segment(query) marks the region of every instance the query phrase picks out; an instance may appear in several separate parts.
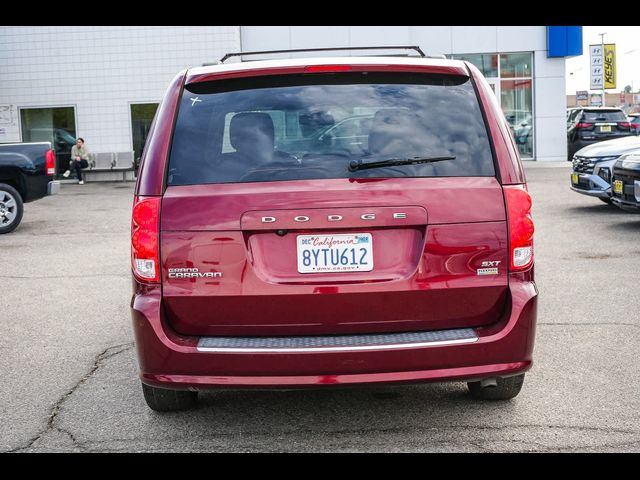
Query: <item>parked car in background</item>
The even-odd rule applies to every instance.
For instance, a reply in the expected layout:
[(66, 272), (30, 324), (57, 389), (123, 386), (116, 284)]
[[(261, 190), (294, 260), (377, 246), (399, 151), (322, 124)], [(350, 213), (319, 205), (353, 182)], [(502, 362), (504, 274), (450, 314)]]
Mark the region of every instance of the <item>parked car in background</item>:
[(628, 120), (630, 124), (632, 132), (636, 135), (640, 135), (640, 113), (631, 113), (627, 115)]
[[(314, 388), (455, 380), (467, 382), (471, 397), (501, 401), (517, 396), (531, 363), (537, 310), (531, 205), (521, 162), (508, 133), (508, 125), (488, 82), (471, 62), (423, 57), (353, 57), (257, 61), (201, 67), (180, 72), (170, 85), (156, 117), (142, 159), (132, 210), (131, 265), (134, 280), (131, 310), (143, 393), (149, 408), (162, 411), (192, 407), (200, 390), (222, 388)], [(302, 120), (311, 112), (338, 119), (329, 140), (304, 144)], [(293, 146), (298, 137), (305, 149), (292, 156), (281, 136)], [(275, 118), (283, 119), (283, 129), (273, 123)]]
[(610, 203), (612, 194), (611, 187), (611, 177), (614, 164), (622, 155), (640, 150), (640, 138), (635, 136), (628, 136), (622, 138), (600, 142), (583, 148), (576, 153), (573, 158), (573, 170), (571, 174), (571, 189), (582, 194), (598, 198), (606, 203)]
[(632, 135), (630, 124), (624, 113), (620, 108), (598, 107), (584, 107), (578, 109), (569, 116), (567, 127), (568, 160), (572, 160), (573, 156), (577, 151), (586, 146), (595, 143), (603, 141)]
[(39, 142), (51, 142), (56, 158), (56, 172), (63, 172), (68, 169), (71, 157), (71, 149), (76, 143), (76, 138), (67, 130), (63, 128), (51, 128), (38, 127), (36, 128), (30, 128), (28, 132), (30, 143)]
[(20, 223), (23, 215), (23, 203), (34, 201), (56, 191), (52, 187), (52, 181), (56, 171), (55, 166), (55, 155), (50, 142), (39, 142), (35, 143), (24, 143), (4, 144), (0, 145), (0, 234), (8, 233), (16, 229)]
[(612, 188), (613, 192), (612, 201), (615, 205), (624, 210), (635, 213), (640, 213), (640, 152), (625, 155), (615, 162), (613, 169), (613, 179)]

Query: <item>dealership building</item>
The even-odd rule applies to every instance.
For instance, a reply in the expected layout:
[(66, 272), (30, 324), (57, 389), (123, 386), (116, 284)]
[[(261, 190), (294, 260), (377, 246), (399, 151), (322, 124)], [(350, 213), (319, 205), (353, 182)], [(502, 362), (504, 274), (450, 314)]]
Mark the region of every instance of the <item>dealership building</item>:
[[(182, 69), (216, 63), (228, 52), (313, 48), (412, 45), (419, 46), (425, 53), (470, 61), (481, 70), (491, 85), (510, 124), (523, 158), (541, 161), (566, 160), (565, 58), (582, 54), (582, 27), (509, 26), (165, 26), (0, 26), (0, 143), (51, 140), (60, 153), (68, 150), (75, 137), (83, 137), (93, 153), (130, 153), (133, 158), (139, 157), (155, 111), (171, 79)], [(290, 58), (301, 54), (249, 56), (244, 61), (263, 58)], [(350, 52), (345, 55), (368, 55), (370, 51)], [(333, 55), (313, 52), (308, 56)]]

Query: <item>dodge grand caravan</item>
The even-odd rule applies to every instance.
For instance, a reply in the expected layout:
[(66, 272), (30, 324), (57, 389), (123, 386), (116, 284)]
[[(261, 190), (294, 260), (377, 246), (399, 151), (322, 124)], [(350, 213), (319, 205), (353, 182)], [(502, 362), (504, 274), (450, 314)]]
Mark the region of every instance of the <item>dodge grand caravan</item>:
[[(512, 134), (488, 83), (473, 65), (464, 61), (410, 57), (333, 57), (243, 62), (194, 68), (179, 73), (170, 84), (151, 128), (135, 192), (132, 217), (133, 323), (144, 398), (151, 409), (163, 411), (192, 407), (200, 390), (220, 388), (320, 388), (443, 381), (466, 381), (472, 398), (505, 400), (517, 396), (532, 362), (538, 292), (534, 283), (532, 202)], [(353, 116), (367, 116), (366, 134), (352, 135), (354, 145), (315, 141), (318, 132)]]

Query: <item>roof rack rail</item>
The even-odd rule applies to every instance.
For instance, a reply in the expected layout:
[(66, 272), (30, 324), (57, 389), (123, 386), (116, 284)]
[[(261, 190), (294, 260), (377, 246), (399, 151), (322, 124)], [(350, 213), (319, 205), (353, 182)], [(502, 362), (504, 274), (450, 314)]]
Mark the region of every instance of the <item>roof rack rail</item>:
[(419, 53), (421, 57), (427, 57), (419, 46), (371, 46), (367, 47), (351, 47), (329, 48), (319, 48), (297, 49), (276, 50), (264, 51), (243, 52), (229, 53), (224, 56), (218, 63), (222, 63), (230, 57), (240, 56), (267, 54), (281, 54), (286, 53), (309, 52), (331, 51), (348, 50), (395, 50), (401, 49), (406, 50), (414, 50)]

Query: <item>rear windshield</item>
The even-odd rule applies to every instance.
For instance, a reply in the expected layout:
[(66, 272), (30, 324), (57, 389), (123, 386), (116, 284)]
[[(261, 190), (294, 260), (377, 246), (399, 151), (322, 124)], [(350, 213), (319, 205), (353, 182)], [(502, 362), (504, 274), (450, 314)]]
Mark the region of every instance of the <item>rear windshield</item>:
[[(444, 75), (369, 73), (338, 73), (258, 77), (198, 83), (185, 86), (172, 141), (168, 181), (169, 185), (278, 181), (304, 179), (460, 176), (495, 176), (494, 164), (486, 129), (474, 89), (468, 77)], [(438, 162), (367, 169), (350, 170), (349, 165), (359, 161), (365, 163), (401, 158), (456, 157)]]
[(627, 121), (626, 117), (622, 111), (618, 110), (612, 110), (610, 111), (585, 111), (582, 121), (587, 122), (625, 122)]

